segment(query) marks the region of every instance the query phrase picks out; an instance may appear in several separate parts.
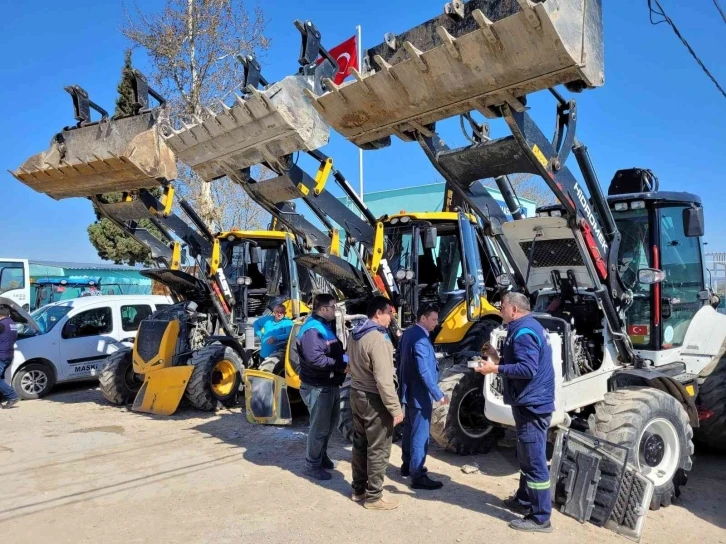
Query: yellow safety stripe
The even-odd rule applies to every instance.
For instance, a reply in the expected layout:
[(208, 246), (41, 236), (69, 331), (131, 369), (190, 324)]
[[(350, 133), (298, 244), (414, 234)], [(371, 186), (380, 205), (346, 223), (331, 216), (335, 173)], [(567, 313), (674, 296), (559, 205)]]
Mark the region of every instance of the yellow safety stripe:
[(550, 488), (550, 481), (542, 482), (533, 482), (527, 481), (527, 485), (530, 489), (541, 490), (546, 490)]

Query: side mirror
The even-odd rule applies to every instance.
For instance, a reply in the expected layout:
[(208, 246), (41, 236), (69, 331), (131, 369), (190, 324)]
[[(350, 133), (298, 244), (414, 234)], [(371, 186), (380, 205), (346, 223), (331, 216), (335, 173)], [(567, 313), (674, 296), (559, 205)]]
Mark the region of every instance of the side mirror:
[(703, 207), (691, 207), (683, 210), (683, 219), (684, 235), (687, 237), (700, 237), (704, 235), (705, 229), (705, 224), (703, 212)]
[(259, 247), (257, 246), (251, 246), (250, 249), (250, 257), (251, 263), (255, 264), (259, 264), (261, 261), (261, 251)]
[(435, 249), (436, 245), (437, 237), (437, 229), (434, 227), (427, 227), (423, 232), (423, 245), (425, 249)]
[(511, 278), (509, 274), (504, 273), (496, 277), (496, 282), (498, 286), (503, 288), (505, 287), (509, 287), (511, 284)]
[(666, 276), (665, 271), (649, 268), (646, 268), (638, 270), (638, 282), (642, 284), (650, 285), (654, 284), (659, 283), (665, 280)]

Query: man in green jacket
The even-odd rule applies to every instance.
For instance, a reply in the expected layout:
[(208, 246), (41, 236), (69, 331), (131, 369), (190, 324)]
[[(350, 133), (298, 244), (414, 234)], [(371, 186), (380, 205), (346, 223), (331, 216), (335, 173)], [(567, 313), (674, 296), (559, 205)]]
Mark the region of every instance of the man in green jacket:
[(389, 461), (394, 426), (403, 421), (403, 412), (400, 404), (394, 379), (393, 347), (387, 330), (391, 322), (393, 310), (390, 299), (382, 296), (375, 296), (369, 305), (367, 313), (368, 319), (352, 331), (348, 344), (349, 370), (352, 382), (350, 399), (354, 422), (352, 465), (353, 478), (352, 485), (354, 502), (364, 502), (364, 508), (379, 510), (392, 510), (398, 506), (398, 501), (382, 498), (384, 477)]

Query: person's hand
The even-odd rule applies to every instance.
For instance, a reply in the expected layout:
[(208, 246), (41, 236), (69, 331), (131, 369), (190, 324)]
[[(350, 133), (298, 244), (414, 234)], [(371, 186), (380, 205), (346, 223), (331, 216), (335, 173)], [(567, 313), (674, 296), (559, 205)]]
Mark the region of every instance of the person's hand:
[(266, 344), (270, 345), (275, 344), (275, 339), (273, 338), (269, 338), (266, 342)]
[(485, 357), (490, 359), (494, 361), (499, 361), (499, 355), (497, 351), (491, 344), (487, 342), (482, 348), (482, 355)]
[(475, 372), (485, 375), (497, 372), (498, 367), (499, 366), (492, 361), (488, 359), (483, 359), (478, 367), (474, 368)]
[(444, 396), (439, 400), (439, 404), (442, 405), (446, 405), (450, 404), (450, 401), (448, 397), (444, 394)]
[(396, 426), (403, 422), (404, 416), (403, 412), (402, 414), (401, 412), (400, 414), (394, 417), (393, 420), (393, 425)]

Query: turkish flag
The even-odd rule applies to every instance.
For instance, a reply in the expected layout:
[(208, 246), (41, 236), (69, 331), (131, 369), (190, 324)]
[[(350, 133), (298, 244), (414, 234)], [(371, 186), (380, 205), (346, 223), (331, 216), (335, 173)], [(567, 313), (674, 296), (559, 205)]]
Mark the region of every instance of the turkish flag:
[[(336, 60), (339, 66), (339, 72), (334, 76), (333, 80), (336, 85), (340, 85), (350, 74), (350, 68), (358, 69), (358, 63), (357, 44), (356, 35), (329, 50), (330, 55)], [(317, 60), (317, 64), (323, 63), (324, 58), (322, 57)]]
[(628, 325), (628, 336), (645, 336), (649, 335), (649, 325)]

